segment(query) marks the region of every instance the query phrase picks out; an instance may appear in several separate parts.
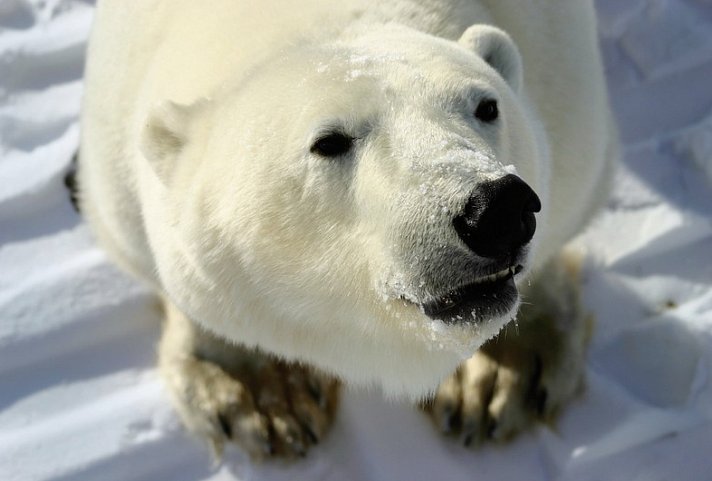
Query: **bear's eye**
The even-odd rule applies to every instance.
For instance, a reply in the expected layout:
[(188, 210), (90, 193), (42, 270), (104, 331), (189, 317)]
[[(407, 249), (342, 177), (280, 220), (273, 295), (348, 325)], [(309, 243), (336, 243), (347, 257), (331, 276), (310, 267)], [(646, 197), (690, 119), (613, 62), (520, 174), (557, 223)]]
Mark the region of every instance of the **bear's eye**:
[(331, 132), (317, 139), (311, 147), (309, 152), (325, 157), (336, 157), (347, 153), (352, 147), (354, 139), (346, 134), (338, 132)]
[(486, 99), (481, 101), (477, 107), (475, 113), (475, 117), (481, 121), (488, 123), (492, 122), (498, 118), (498, 108), (496, 100), (490, 99)]

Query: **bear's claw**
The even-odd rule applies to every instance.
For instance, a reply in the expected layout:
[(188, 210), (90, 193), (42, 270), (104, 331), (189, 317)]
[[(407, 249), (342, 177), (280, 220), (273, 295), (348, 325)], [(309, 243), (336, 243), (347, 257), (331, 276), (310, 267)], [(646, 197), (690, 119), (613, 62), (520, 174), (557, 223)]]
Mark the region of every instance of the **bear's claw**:
[(160, 357), (161, 372), (177, 408), (187, 427), (207, 441), (212, 449), (215, 459), (221, 459), (225, 442), (231, 441), (239, 445), (254, 459), (274, 457), (293, 458), (305, 456), (309, 448), (319, 442), (327, 433), (333, 421), (338, 401), (339, 383), (335, 379), (304, 366), (279, 360), (258, 351), (228, 344), (198, 329), (175, 308), (168, 304), (166, 328), (161, 344)]
[(585, 349), (590, 321), (580, 304), (578, 290), (578, 272), (573, 260), (563, 257), (547, 266), (527, 293), (528, 305), (524, 306), (519, 316), (520, 321), (509, 325), (495, 338), (491, 340), (441, 383), (433, 398), (425, 404), (438, 429), (445, 434), (456, 436), (467, 446), (487, 440), (502, 442), (509, 440), (532, 424), (534, 420), (553, 421), (560, 408), (576, 395), (582, 386)]

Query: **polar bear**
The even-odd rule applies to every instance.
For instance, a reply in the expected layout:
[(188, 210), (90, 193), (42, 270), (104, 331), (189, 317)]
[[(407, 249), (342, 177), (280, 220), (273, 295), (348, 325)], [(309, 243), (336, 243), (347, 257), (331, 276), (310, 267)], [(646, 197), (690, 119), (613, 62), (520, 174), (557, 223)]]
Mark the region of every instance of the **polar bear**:
[(364, 0), (287, 2), (283, 1), (102, 0), (98, 5), (88, 55), (78, 178), (80, 207), (101, 245), (118, 264), (151, 286), (164, 301), (166, 318), (158, 355), (161, 372), (184, 423), (219, 450), (231, 439), (256, 457), (301, 455), (325, 435), (336, 411), (340, 384), (380, 387), (387, 396), (420, 400), (442, 431), (456, 433), (466, 445), (486, 438), (507, 439), (538, 418), (549, 418), (575, 393), (581, 379), (587, 319), (579, 305), (575, 263), (561, 256), (565, 244), (582, 228), (604, 199), (616, 146), (597, 43), (594, 11), (590, 0)]

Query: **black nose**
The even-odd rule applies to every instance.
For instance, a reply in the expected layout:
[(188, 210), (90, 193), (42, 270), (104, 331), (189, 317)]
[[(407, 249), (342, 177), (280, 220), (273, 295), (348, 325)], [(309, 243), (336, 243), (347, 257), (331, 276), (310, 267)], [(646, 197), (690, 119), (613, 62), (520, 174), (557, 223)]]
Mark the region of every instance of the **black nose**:
[(461, 239), (473, 252), (482, 257), (493, 258), (502, 258), (513, 254), (532, 239), (536, 228), (535, 212), (541, 211), (541, 203), (535, 192), (519, 177), (510, 174), (495, 180), (481, 183), (468, 201), (463, 214), (455, 218), (453, 222), (456, 231)]

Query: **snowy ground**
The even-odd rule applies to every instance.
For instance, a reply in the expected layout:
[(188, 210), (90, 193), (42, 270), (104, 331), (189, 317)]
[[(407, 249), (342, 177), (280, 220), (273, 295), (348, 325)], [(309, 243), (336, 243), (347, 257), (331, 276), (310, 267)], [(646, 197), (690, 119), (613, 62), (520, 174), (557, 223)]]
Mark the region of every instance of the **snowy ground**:
[(91, 0), (0, 0), (0, 480), (249, 480), (253, 479), (380, 480), (712, 480), (712, 41), (712, 3), (708, 0), (598, 0), (601, 40), (615, 110), (621, 126), (625, 157), (607, 210), (582, 241), (593, 253), (586, 271), (586, 300), (599, 321), (588, 362), (589, 391), (563, 415), (556, 431), (540, 427), (505, 448), (487, 447), (473, 452), (436, 435), (426, 419), (410, 406), (389, 404), (376, 394), (347, 393), (335, 430), (305, 461), (292, 465), (253, 466), (237, 450), (229, 451), (224, 465), (213, 469), (206, 450), (182, 431), (157, 378), (154, 361), (159, 318), (155, 304), (148, 293), (111, 267), (69, 205), (61, 179), (77, 146), (84, 49), (93, 11)]

